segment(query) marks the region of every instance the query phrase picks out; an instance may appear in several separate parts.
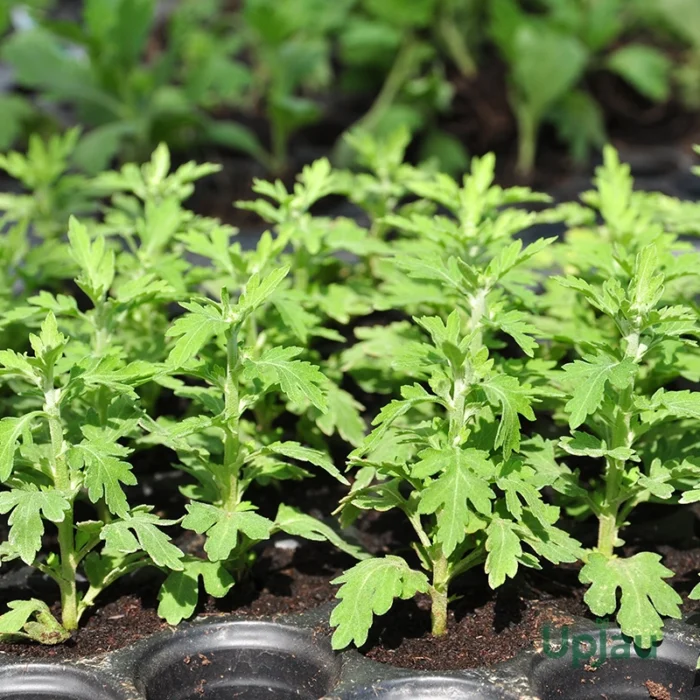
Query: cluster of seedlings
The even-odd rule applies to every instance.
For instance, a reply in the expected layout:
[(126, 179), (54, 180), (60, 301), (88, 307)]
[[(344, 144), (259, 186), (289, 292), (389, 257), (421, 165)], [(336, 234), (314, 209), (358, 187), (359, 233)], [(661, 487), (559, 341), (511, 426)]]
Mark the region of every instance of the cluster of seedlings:
[[(174, 625), (196, 613), (200, 591), (221, 598), (249, 571), (257, 545), (279, 532), (331, 543), (358, 560), (336, 580), (339, 601), (331, 616), (334, 648), (364, 644), (375, 616), (386, 613), (396, 599), (428, 594), (434, 635), (445, 634), (451, 582), (482, 568), (494, 590), (525, 567), (579, 562), (586, 603), (596, 616), (611, 616), (642, 649), (662, 637), (664, 617), (681, 617), (681, 597), (666, 580), (673, 575), (656, 552), (624, 550), (624, 529), (634, 508), (645, 503), (692, 503), (700, 499), (700, 391), (699, 315), (700, 253), (680, 235), (697, 233), (698, 207), (660, 194), (635, 192), (629, 171), (611, 147), (582, 201), (552, 206), (545, 194), (494, 185), (494, 158), (475, 158), (463, 181), (405, 162), (406, 132), (380, 143), (360, 133), (352, 141), (364, 171), (339, 171), (323, 158), (304, 168), (291, 192), (280, 182), (256, 181), (257, 201), (240, 203), (270, 224), (253, 249), (241, 247), (235, 229), (186, 208), (195, 183), (218, 167), (188, 163), (172, 171), (168, 150), (160, 145), (150, 161), (84, 179), (65, 170), (76, 135), (33, 141), (27, 154), (9, 153), (0, 163), (27, 191), (0, 197), (5, 233), (0, 240), (0, 513), (7, 515), (7, 536), (0, 546), (1, 561), (22, 560), (54, 581), (60, 591), (60, 615), (38, 599), (14, 601), (0, 618), (0, 634), (56, 644), (68, 638), (105, 589), (120, 578), (146, 566), (163, 571), (159, 614)], [(274, 519), (263, 517), (250, 499), (251, 486), (311, 478), (322, 470), (345, 486), (335, 527), (282, 503)], [(147, 502), (128, 500), (125, 488), (136, 485), (132, 457), (146, 459), (155, 446), (167, 446), (183, 476), (181, 517), (166, 521)], [(372, 556), (346, 536), (347, 528), (367, 513), (398, 510), (414, 532), (412, 552)], [(315, 204), (330, 196), (348, 199), (362, 215), (355, 218), (316, 215)], [(523, 243), (533, 225), (563, 223), (566, 235)], [(571, 523), (597, 520), (597, 542), (584, 545), (572, 535)], [(203, 536), (203, 552), (187, 554), (175, 544), (184, 529)], [(330, 438), (348, 443), (349, 459), (338, 465), (327, 447)], [(372, 418), (357, 399), (370, 394), (383, 408)], [(165, 392), (187, 407), (174, 416), (162, 407)]]

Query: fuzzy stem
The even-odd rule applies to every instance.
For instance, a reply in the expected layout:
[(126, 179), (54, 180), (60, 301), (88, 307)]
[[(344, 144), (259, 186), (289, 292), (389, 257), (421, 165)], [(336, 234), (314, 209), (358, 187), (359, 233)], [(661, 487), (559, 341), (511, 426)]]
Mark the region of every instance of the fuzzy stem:
[[(626, 464), (625, 460), (606, 458), (606, 478), (605, 497), (601, 507), (599, 523), (597, 550), (607, 556), (612, 556), (618, 536), (618, 531), (621, 524), (619, 520), (619, 510), (622, 502), (621, 495), (621, 490)], [(631, 430), (631, 418), (632, 388), (630, 387), (620, 393), (615, 421), (610, 436), (610, 450), (620, 447), (631, 448), (633, 440), (633, 434)]]
[(70, 507), (65, 511), (63, 521), (57, 524), (59, 549), (60, 569), (57, 581), (60, 589), (63, 627), (69, 632), (78, 628), (78, 594), (76, 582), (77, 561), (75, 549), (74, 530), (74, 518), (70, 474), (65, 458), (62, 420), (58, 403), (61, 391), (53, 387), (53, 377), (51, 373), (47, 379), (44, 390), (45, 397), (44, 408), (49, 428), (51, 447), (51, 465), (55, 488), (63, 493), (70, 503)]
[(433, 562), (433, 583), (430, 588), (431, 608), (432, 634), (435, 636), (441, 636), (445, 634), (447, 630), (447, 616), (449, 573), (449, 564), (441, 548), (438, 544), (439, 553)]
[(239, 370), (238, 325), (232, 325), (226, 335), (227, 353), (226, 376), (224, 391), (225, 406), (224, 410), (226, 418), (223, 425), (225, 435), (224, 446), (223, 478), (225, 482), (224, 487), (224, 501), (227, 508), (233, 510), (240, 500), (239, 486), (240, 454), (239, 420), (240, 416), (238, 376)]

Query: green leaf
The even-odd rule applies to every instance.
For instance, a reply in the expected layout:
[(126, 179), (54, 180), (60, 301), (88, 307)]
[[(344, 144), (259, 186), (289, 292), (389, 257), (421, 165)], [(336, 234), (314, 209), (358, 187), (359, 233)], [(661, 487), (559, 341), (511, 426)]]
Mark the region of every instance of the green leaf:
[(36, 486), (30, 485), (0, 493), (0, 513), (5, 514), (11, 511), (9, 519), (10, 530), (8, 541), (15, 548), (26, 565), (34, 564), (37, 554), (41, 548), (42, 537), (44, 533), (44, 524), (43, 519), (56, 523), (62, 522), (70, 505), (66, 498), (58, 491), (39, 491)]
[(523, 313), (515, 310), (500, 312), (492, 321), (493, 325), (512, 337), (520, 347), (529, 357), (533, 357), (535, 351), (538, 347), (538, 343), (531, 337), (536, 334), (538, 329), (532, 324), (526, 321), (527, 316)]
[(13, 469), (15, 455), (19, 438), (25, 430), (30, 430), (32, 422), (38, 413), (33, 412), (17, 418), (13, 417), (7, 417), (0, 420), (0, 481), (5, 482), (11, 476)]
[(533, 398), (529, 387), (521, 385), (515, 377), (502, 374), (493, 376), (481, 385), (484, 390), (489, 401), (500, 406), (501, 410), (501, 418), (495, 441), (495, 447), (502, 447), (506, 460), (514, 450), (518, 450), (520, 445), (520, 425), (519, 414), (530, 420), (534, 420), (535, 418), (531, 405)]
[(518, 24), (513, 40), (514, 55), (511, 64), (513, 80), (521, 91), (528, 108), (538, 121), (549, 107), (568, 92), (576, 83), (582, 75), (588, 59), (587, 50), (575, 36), (561, 32), (542, 23), (531, 21)]
[(438, 398), (430, 394), (418, 384), (403, 386), (401, 389), (402, 399), (393, 401), (383, 407), (373, 421), (373, 425), (377, 426), (367, 437), (361, 446), (352, 452), (351, 456), (358, 457), (375, 449), (381, 442), (383, 437), (394, 421), (406, 414), (416, 405), (427, 402), (439, 402)]
[(122, 517), (127, 515), (129, 508), (127, 500), (121, 484), (133, 486), (137, 484), (136, 478), (131, 471), (131, 465), (122, 458), (128, 455), (129, 450), (118, 443), (111, 441), (98, 429), (91, 426), (84, 426), (82, 429), (86, 439), (77, 445), (73, 447), (73, 454), (78, 455), (85, 465), (85, 479), (84, 484), (88, 491), (88, 496), (92, 502), (96, 503), (103, 498), (111, 513)]
[(578, 456), (587, 456), (595, 458), (609, 457), (613, 459), (625, 461), (629, 460), (640, 461), (633, 449), (623, 447), (619, 447), (612, 449), (608, 449), (605, 442), (587, 433), (578, 431), (574, 431), (573, 436), (562, 438), (559, 444), (564, 450), (570, 454)]
[(171, 525), (172, 521), (161, 520), (157, 515), (151, 513), (144, 507), (140, 507), (118, 521), (106, 524), (99, 536), (105, 543), (104, 553), (109, 555), (112, 551), (121, 554), (127, 554), (144, 551), (156, 566), (175, 571), (183, 570), (183, 554), (170, 540), (166, 534), (161, 531), (159, 526)]
[(620, 361), (605, 355), (601, 355), (594, 357), (589, 357), (584, 360), (577, 360), (563, 367), (567, 380), (572, 382), (573, 388), (570, 399), (566, 405), (566, 410), (570, 413), (569, 420), (570, 429), (575, 429), (585, 422), (587, 416), (597, 411), (603, 400), (605, 387), (608, 382), (612, 383), (615, 387), (621, 389), (627, 386), (632, 382), (637, 370), (637, 366), (632, 359), (626, 358)]
[(241, 151), (264, 163), (267, 163), (267, 153), (254, 131), (237, 122), (216, 119), (207, 121), (205, 125), (205, 137), (212, 142), (223, 146)]
[(437, 520), (437, 537), (442, 545), (445, 555), (449, 557), (466, 536), (467, 528), (472, 518), (467, 503), (471, 504), (476, 511), (484, 515), (491, 515), (491, 501), (495, 496), (488, 483), (487, 476), (494, 473), (494, 466), (487, 458), (487, 453), (478, 450), (454, 448), (441, 451), (444, 462), (442, 474), (420, 493), (418, 512), (424, 514), (435, 513)]
[(342, 483), (348, 485), (350, 484), (335, 466), (329, 456), (321, 451), (306, 447), (297, 442), (291, 441), (285, 442), (276, 442), (266, 446), (263, 451), (290, 457), (303, 462), (311, 463), (321, 468)]
[(685, 418), (700, 419), (700, 392), (693, 392), (687, 391), (675, 391), (663, 392), (661, 395), (661, 406), (672, 415), (679, 418)]
[(0, 637), (7, 638), (19, 637), (33, 640), (42, 644), (51, 645), (62, 643), (71, 637), (70, 633), (64, 629), (52, 614), (48, 606), (43, 601), (36, 599), (14, 601), (8, 603), (9, 611), (0, 616)]
[(575, 164), (582, 166), (589, 161), (592, 148), (600, 149), (606, 141), (605, 121), (603, 111), (596, 99), (584, 90), (574, 90), (566, 95), (559, 103), (552, 115), (552, 119), (562, 140), (568, 143), (571, 154)]
[(157, 613), (171, 625), (178, 625), (182, 620), (190, 618), (194, 614), (199, 598), (199, 583), (201, 579), (208, 594), (218, 598), (225, 596), (234, 584), (234, 580), (223, 564), (219, 562), (212, 562), (188, 556), (183, 563), (184, 568), (180, 571), (173, 571), (166, 578), (162, 585), (158, 595), (159, 604)]
[(623, 633), (633, 638), (636, 645), (642, 648), (649, 648), (652, 643), (661, 639), (663, 632), (663, 616), (681, 618), (680, 606), (683, 600), (664, 579), (672, 577), (673, 572), (661, 564), (661, 556), (650, 552), (642, 552), (628, 558), (609, 558), (600, 553), (592, 552), (580, 573), (580, 582), (591, 585), (584, 598), (594, 615), (601, 616), (613, 614), (618, 607), (618, 588), (621, 594), (617, 619)]
[(326, 400), (322, 388), (326, 383), (326, 378), (317, 367), (308, 362), (293, 359), (302, 353), (302, 349), (294, 347), (274, 347), (266, 350), (259, 359), (249, 359), (244, 366), (243, 374), (244, 378), (249, 379), (259, 376), (270, 385), (279, 383), (282, 391), (292, 402), (301, 405), (308, 402), (320, 410), (325, 411), (327, 407)]
[(606, 63), (607, 67), (632, 85), (639, 93), (655, 102), (663, 102), (669, 98), (671, 86), (671, 72), (673, 65), (671, 60), (665, 53), (651, 46), (640, 44), (629, 44), (618, 49), (608, 56)]
[(251, 505), (243, 503), (238, 505), (239, 510), (230, 511), (211, 505), (198, 502), (193, 502), (186, 506), (187, 514), (183, 520), (182, 526), (187, 529), (191, 529), (199, 534), (207, 534), (207, 540), (204, 549), (211, 561), (222, 561), (227, 559), (239, 542), (239, 535), (244, 535), (254, 542), (268, 539), (272, 528), (274, 524), (269, 520), (251, 511)]
[(195, 302), (191, 302), (182, 304), (190, 313), (178, 318), (166, 332), (166, 337), (179, 337), (168, 357), (168, 363), (175, 367), (181, 367), (194, 357), (199, 351), (213, 336), (223, 332), (227, 329), (228, 325), (217, 308), (209, 305), (202, 305)]
[(239, 300), (239, 306), (242, 312), (247, 313), (251, 313), (262, 305), (273, 295), (275, 291), (288, 274), (289, 270), (289, 266), (282, 266), (275, 269), (268, 275), (263, 277), (258, 273), (254, 273), (247, 282), (244, 290)]
[(364, 560), (371, 556), (361, 547), (345, 541), (338, 532), (323, 522), (284, 504), (280, 504), (275, 521), (275, 527), (290, 535), (302, 537), (309, 540), (318, 541), (328, 541), (340, 550), (360, 560)]
[(4, 43), (2, 56), (15, 68), (17, 81), (21, 84), (29, 87), (42, 89), (62, 100), (75, 100), (118, 110), (121, 104), (99, 89), (95, 84), (88, 62), (79, 61), (69, 56), (56, 37), (41, 28), (25, 32), (16, 32)]
[(337, 628), (333, 634), (332, 645), (334, 649), (341, 649), (354, 642), (359, 648), (365, 643), (375, 615), (383, 615), (390, 609), (395, 598), (410, 599), (419, 592), (427, 592), (430, 585), (424, 573), (411, 569), (404, 559), (391, 555), (381, 558), (371, 558), (358, 563), (331, 583), (342, 586), (336, 596), (341, 602), (334, 608), (330, 620), (331, 626)]
[(360, 412), (365, 408), (350, 393), (340, 388), (333, 382), (329, 381), (326, 385), (326, 397), (328, 405), (326, 410), (317, 414), (316, 424), (325, 435), (330, 436), (336, 431), (343, 440), (355, 447), (360, 445), (365, 436), (366, 425)]
[(515, 523), (501, 518), (493, 518), (486, 529), (487, 537), (485, 546), (488, 553), (485, 564), (485, 570), (487, 574), (490, 587), (494, 589), (502, 585), (507, 578), (512, 578), (516, 575), (520, 558), (523, 553), (519, 538), (515, 531)]
[(401, 0), (363, 0), (364, 8), (369, 14), (394, 26), (411, 27), (425, 27), (433, 21), (436, 4), (436, 0), (412, 0), (409, 5)]
[(107, 169), (126, 141), (135, 131), (135, 126), (133, 122), (116, 121), (95, 127), (81, 138), (73, 154), (73, 162), (81, 169), (87, 173), (93, 175), (101, 172)]
[(663, 465), (660, 459), (655, 458), (650, 467), (648, 475), (644, 474), (639, 476), (638, 483), (656, 497), (665, 500), (671, 498), (675, 490), (673, 484), (671, 483), (673, 475), (671, 470), (667, 467)]

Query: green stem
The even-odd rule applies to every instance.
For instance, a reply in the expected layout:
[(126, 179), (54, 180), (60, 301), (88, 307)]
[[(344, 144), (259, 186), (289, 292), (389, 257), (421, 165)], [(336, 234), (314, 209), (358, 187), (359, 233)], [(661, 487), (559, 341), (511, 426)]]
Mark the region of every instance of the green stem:
[(483, 547), (473, 550), (470, 554), (462, 559), (451, 568), (450, 579), (454, 579), (463, 574), (467, 571), (483, 563), (486, 557)]
[(233, 510), (240, 500), (239, 485), (240, 457), (240, 440), (239, 429), (240, 409), (238, 377), (239, 367), (238, 326), (233, 324), (226, 334), (227, 354), (224, 393), (225, 406), (224, 410), (225, 416), (223, 427), (225, 435), (224, 444), (223, 479), (225, 480), (224, 487), (224, 502), (227, 509)]
[(471, 346), (474, 353), (483, 346), (483, 321), (487, 311), (486, 299), (490, 290), (487, 287), (479, 290), (470, 298), (470, 306), (471, 310), (469, 322), (469, 330), (474, 333), (474, 337)]
[(98, 586), (91, 585), (88, 589), (80, 602), (77, 611), (77, 621), (79, 622), (85, 612), (94, 605), (96, 598), (110, 585), (120, 578), (150, 564), (149, 558), (144, 558), (142, 552), (136, 555), (139, 559), (135, 561), (129, 561), (118, 568), (111, 571)]
[(306, 248), (301, 246), (295, 250), (294, 257), (293, 278), (294, 276), (294, 288), (303, 292), (308, 295), (310, 293), (309, 286), (309, 271), (311, 262), (310, 257)]
[[(421, 48), (420, 43), (414, 36), (408, 34), (399, 51), (381, 89), (370, 108), (364, 115), (351, 126), (349, 130), (363, 129), (369, 131), (374, 130), (381, 120), (385, 113), (397, 99), (399, 93), (405, 84), (415, 73)], [(346, 166), (351, 157), (348, 144), (342, 139), (335, 147), (333, 160), (341, 167)]]
[(58, 582), (61, 598), (63, 628), (69, 632), (78, 628), (78, 594), (76, 582), (77, 564), (74, 535), (74, 517), (72, 499), (72, 486), (68, 466), (65, 460), (63, 426), (58, 402), (60, 396), (59, 389), (54, 388), (52, 373), (47, 378), (44, 390), (45, 397), (44, 408), (49, 428), (51, 447), (51, 465), (55, 488), (69, 500), (70, 506), (66, 511), (61, 522), (57, 523), (60, 565)]
[[(606, 458), (606, 478), (605, 495), (599, 518), (599, 526), (597, 547), (598, 551), (608, 556), (612, 556), (618, 536), (618, 531), (620, 526), (619, 511), (622, 502), (621, 491), (626, 462), (623, 460)], [(631, 429), (631, 416), (632, 388), (630, 387), (620, 393), (614, 424), (610, 433), (610, 449), (615, 449), (619, 447), (631, 448), (633, 441), (633, 435)]]
[(464, 77), (472, 77), (476, 75), (477, 71), (477, 65), (464, 35), (461, 31), (453, 12), (447, 11), (441, 16), (438, 27), (439, 31), (446, 45), (450, 55)]
[(441, 636), (445, 634), (447, 630), (447, 614), (449, 578), (449, 565), (440, 545), (436, 545), (438, 551), (438, 555), (433, 561), (433, 582), (430, 589), (431, 607), (432, 634), (435, 636)]
[(272, 117), (271, 122), (271, 156), (270, 163), (273, 174), (280, 175), (284, 173), (287, 163), (287, 144), (288, 140), (287, 131), (280, 119)]
[(529, 178), (534, 171), (537, 141), (539, 126), (538, 121), (531, 113), (527, 106), (519, 106), (516, 111), (519, 132), (518, 141), (518, 151), (517, 170), (520, 175)]

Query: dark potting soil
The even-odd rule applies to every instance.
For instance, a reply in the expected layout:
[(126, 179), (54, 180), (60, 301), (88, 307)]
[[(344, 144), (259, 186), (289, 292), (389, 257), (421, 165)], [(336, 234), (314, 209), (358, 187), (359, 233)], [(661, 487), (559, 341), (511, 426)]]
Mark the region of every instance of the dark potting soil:
[[(591, 617), (583, 601), (584, 588), (577, 582), (577, 566), (566, 566), (538, 571), (525, 571), (495, 592), (490, 591), (482, 574), (473, 573), (465, 583), (468, 587), (454, 586), (453, 593), (461, 597), (450, 605), (447, 636), (435, 638), (430, 635), (429, 600), (425, 597), (395, 603), (389, 613), (376, 619), (369, 641), (361, 651), (371, 660), (422, 671), (447, 671), (495, 664), (506, 661), (541, 640), (543, 625), (557, 627), (573, 623), (576, 617)], [(251, 579), (234, 587), (227, 597), (220, 600), (205, 597), (197, 613), (206, 617), (230, 614), (249, 619), (268, 619), (313, 609), (334, 599), (337, 589), (329, 582), (353, 562), (324, 543), (302, 542), (296, 545), (291, 538), (267, 545), (255, 565)], [(66, 660), (89, 657), (126, 646), (168, 627), (157, 615), (157, 591), (161, 580), (154, 577), (138, 583), (125, 582), (120, 591), (109, 593), (84, 621), (72, 639), (61, 645), (46, 648), (30, 643), (0, 644), (0, 652), (27, 658)], [(689, 615), (698, 609), (698, 603), (687, 600), (687, 594), (695, 584), (700, 566), (700, 543), (696, 538), (693, 549), (678, 550), (666, 545), (656, 549), (664, 556), (664, 563), (678, 572), (671, 582), (685, 599), (684, 612)], [(373, 542), (374, 552), (395, 551), (396, 542), (386, 532), (391, 523), (376, 517), (360, 526), (359, 539)], [(374, 541), (373, 531), (384, 533)]]
[[(452, 603), (448, 615), (448, 631), (444, 637), (433, 637), (430, 632), (430, 605), (427, 597), (396, 603), (387, 615), (378, 619), (362, 652), (372, 660), (414, 670), (440, 672), (494, 665), (511, 659), (521, 651), (541, 642), (545, 625), (555, 628), (574, 623), (576, 617), (594, 619), (583, 601), (584, 588), (577, 580), (577, 566), (548, 568), (540, 572), (524, 572), (495, 592), (487, 592), (485, 581), (482, 586), (465, 593), (461, 599)], [(699, 603), (688, 599), (688, 594), (697, 583), (700, 569), (700, 547), (696, 540), (694, 549), (677, 550), (667, 546), (657, 548), (665, 565), (677, 573), (669, 581), (682, 597), (684, 615), (691, 615), (700, 609)], [(649, 688), (651, 698), (664, 700), (660, 689)]]
[[(197, 614), (204, 617), (228, 614), (254, 619), (271, 618), (312, 609), (333, 599), (336, 589), (330, 582), (349, 562), (340, 558), (329, 546), (319, 543), (305, 543), (296, 549), (269, 545), (255, 564), (251, 580), (237, 584), (223, 600), (204, 596)], [(169, 627), (157, 614), (157, 594), (161, 579), (156, 577), (137, 583), (117, 585), (118, 591), (108, 592), (105, 597), (81, 623), (81, 627), (67, 643), (54, 646), (43, 646), (29, 642), (0, 643), (0, 653), (7, 653), (24, 658), (67, 660), (90, 657), (121, 648)], [(55, 605), (54, 613), (59, 614), (59, 609)]]
[(556, 627), (572, 624), (576, 617), (586, 613), (580, 595), (557, 598), (527, 599), (519, 595), (499, 592), (486, 602), (476, 607), (470, 607), (468, 597), (453, 605), (448, 614), (448, 634), (435, 638), (430, 632), (429, 600), (425, 598), (395, 605), (376, 627), (364, 652), (365, 656), (375, 661), (420, 671), (447, 671), (493, 665), (511, 659), (521, 651), (540, 640), (544, 624)]

